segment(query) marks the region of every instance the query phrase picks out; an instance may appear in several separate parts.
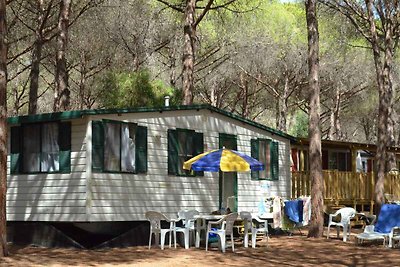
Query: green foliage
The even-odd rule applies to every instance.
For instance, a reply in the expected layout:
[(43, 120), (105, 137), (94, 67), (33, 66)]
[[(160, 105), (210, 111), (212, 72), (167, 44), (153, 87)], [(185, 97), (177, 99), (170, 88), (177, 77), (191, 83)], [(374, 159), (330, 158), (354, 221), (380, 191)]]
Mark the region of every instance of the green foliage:
[(208, 41), (216, 39), (220, 36), (231, 36), (235, 41), (235, 38), (243, 38), (243, 34), (249, 37), (256, 36), (268, 36), (274, 40), (274, 42), (282, 44), (295, 43), (307, 43), (307, 37), (305, 23), (305, 13), (303, 5), (298, 3), (287, 3), (283, 4), (278, 1), (252, 0), (254, 1), (239, 1), (233, 10), (240, 10), (243, 12), (226, 12), (210, 13), (204, 21), (199, 25), (201, 33), (207, 36)]
[(327, 54), (337, 54), (338, 57), (347, 56), (346, 54), (351, 52), (360, 53), (360, 47), (368, 47), (368, 45), (364, 38), (361, 37), (350, 21), (340, 14), (333, 12), (329, 9), (321, 9), (321, 12), (319, 13), (318, 22), (320, 41), (320, 52), (322, 57)]
[(175, 88), (167, 85), (161, 80), (155, 80), (151, 83), (155, 97), (155, 103), (154, 101), (155, 106), (163, 106), (164, 104), (164, 97), (166, 96), (170, 96), (170, 105), (173, 106), (181, 105), (182, 103), (182, 91)]
[(309, 122), (308, 115), (304, 112), (300, 110), (294, 114), (294, 122), (293, 126), (289, 130), (289, 134), (296, 137), (308, 137), (308, 126)]
[(263, 8), (263, 11), (260, 15), (265, 21), (263, 26), (265, 29), (274, 40), (276, 43), (286, 44), (307, 43), (307, 37), (305, 23), (305, 14), (303, 6), (299, 4), (295, 3), (289, 3), (285, 4), (277, 3), (271, 3)]
[(100, 105), (105, 108), (119, 108), (142, 107), (151, 107), (164, 105), (164, 96), (168, 94), (171, 98), (171, 105), (176, 105), (180, 104), (179, 94), (176, 89), (166, 86), (163, 82), (158, 80), (154, 81), (150, 81), (150, 75), (148, 71), (143, 70), (136, 72), (108, 72), (99, 82), (98, 96)]
[(154, 105), (155, 96), (150, 83), (149, 74), (144, 71), (135, 73), (119, 72), (109, 72), (101, 79), (100, 94), (99, 93), (100, 103), (106, 108), (123, 108), (127, 107), (150, 106)]

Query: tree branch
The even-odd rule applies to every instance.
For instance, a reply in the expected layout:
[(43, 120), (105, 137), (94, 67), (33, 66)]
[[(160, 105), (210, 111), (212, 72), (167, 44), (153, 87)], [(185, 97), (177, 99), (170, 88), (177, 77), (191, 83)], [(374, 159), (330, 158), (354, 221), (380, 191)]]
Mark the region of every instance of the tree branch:
[(199, 24), (206, 14), (210, 9), (214, 1), (215, 0), (209, 0), (207, 4), (203, 10), (202, 11), (202, 12), (196, 20), (194, 24), (195, 29), (196, 28), (198, 24)]
[(177, 5), (175, 5), (163, 0), (155, 0), (167, 6), (168, 7), (173, 9), (179, 12), (184, 13), (184, 9), (181, 7)]

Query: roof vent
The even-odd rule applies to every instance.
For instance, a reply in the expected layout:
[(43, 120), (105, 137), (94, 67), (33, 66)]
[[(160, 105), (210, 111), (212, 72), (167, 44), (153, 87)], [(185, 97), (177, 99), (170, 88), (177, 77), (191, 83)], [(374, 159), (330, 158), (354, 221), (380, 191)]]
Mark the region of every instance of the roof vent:
[(170, 105), (170, 95), (169, 97), (168, 95), (164, 97), (165, 103), (165, 107), (169, 107)]

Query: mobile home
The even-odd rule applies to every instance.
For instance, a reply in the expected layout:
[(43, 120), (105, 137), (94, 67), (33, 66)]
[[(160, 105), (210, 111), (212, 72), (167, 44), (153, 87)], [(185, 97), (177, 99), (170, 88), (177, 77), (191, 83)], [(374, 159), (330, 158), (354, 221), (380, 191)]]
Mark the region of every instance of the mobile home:
[[(74, 111), (15, 117), (9, 118), (9, 140), (7, 206), (7, 221), (17, 233), (19, 224), (25, 227), (31, 223), (50, 225), (68, 236), (71, 231), (64, 231), (66, 225), (93, 232), (119, 228), (115, 225), (127, 222), (137, 222), (144, 227), (146, 210), (156, 210), (175, 218), (179, 209), (196, 209), (203, 213), (208, 213), (229, 205), (229, 209), (255, 211), (263, 194), (276, 195), (289, 198), (291, 193), (290, 152), (290, 141), (295, 139), (284, 133), (209, 105), (193, 105), (172, 107)], [(224, 173), (224, 180), (221, 173), (196, 173), (183, 170), (182, 166), (184, 161), (202, 152), (222, 147), (234, 149), (257, 158), (267, 165), (264, 171), (249, 173)]]

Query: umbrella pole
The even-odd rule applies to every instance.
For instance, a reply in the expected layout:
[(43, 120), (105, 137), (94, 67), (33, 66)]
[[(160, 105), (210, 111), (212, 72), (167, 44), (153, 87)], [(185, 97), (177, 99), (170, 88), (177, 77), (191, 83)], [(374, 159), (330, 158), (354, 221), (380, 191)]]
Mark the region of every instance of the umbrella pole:
[[(225, 188), (224, 179), (224, 172), (222, 172), (222, 190), (221, 194), (222, 192), (222, 198), (221, 196), (222, 200), (221, 207), (222, 208), (226, 210), (226, 204), (224, 201), (224, 186)], [(225, 206), (223, 206), (224, 204)]]

